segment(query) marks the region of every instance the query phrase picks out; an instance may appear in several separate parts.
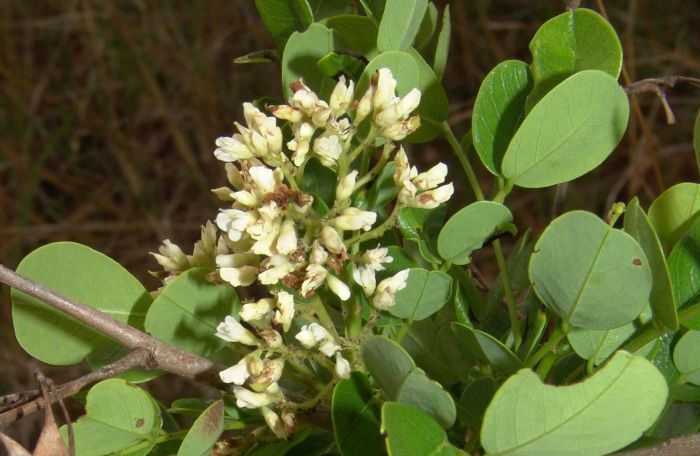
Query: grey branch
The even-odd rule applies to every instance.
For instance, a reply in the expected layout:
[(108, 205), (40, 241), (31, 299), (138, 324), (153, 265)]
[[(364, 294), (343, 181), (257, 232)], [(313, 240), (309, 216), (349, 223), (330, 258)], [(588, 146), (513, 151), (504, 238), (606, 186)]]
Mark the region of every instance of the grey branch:
[[(5, 267), (0, 264), (0, 282), (23, 292), (72, 317), (127, 347), (136, 350), (120, 360), (93, 373), (111, 371), (115, 372), (127, 366), (127, 368), (111, 375), (116, 375), (137, 365), (163, 370), (184, 377), (199, 380), (212, 384), (220, 383), (218, 373), (222, 368), (210, 360), (170, 345), (130, 326), (115, 320), (102, 312), (52, 290)], [(32, 404), (34, 399), (31, 394), (13, 395), (20, 398), (20, 402), (26, 402), (29, 397), (32, 401), (24, 405)], [(0, 410), (4, 405), (0, 399)], [(6, 410), (0, 417), (10, 412)], [(132, 364), (137, 360), (141, 364)]]
[(694, 434), (669, 440), (653, 446), (632, 450), (614, 454), (617, 456), (692, 456), (700, 454), (700, 434)]

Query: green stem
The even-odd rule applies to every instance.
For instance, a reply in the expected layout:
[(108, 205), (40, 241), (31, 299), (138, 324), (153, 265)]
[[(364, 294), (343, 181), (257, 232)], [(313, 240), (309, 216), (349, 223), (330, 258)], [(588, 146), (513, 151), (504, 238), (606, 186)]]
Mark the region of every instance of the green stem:
[(513, 185), (514, 184), (510, 181), (506, 181), (505, 183), (499, 190), (493, 198), (493, 201), (501, 203), (503, 203), (507, 195), (511, 192)]
[(479, 185), (478, 180), (465, 152), (457, 139), (447, 121), (445, 121), (441, 124), (436, 124), (440, 129), (443, 136), (447, 141), (457, 156), (461, 164), (477, 200), (484, 200), (484, 195)]
[[(649, 343), (666, 333), (668, 329), (656, 324), (652, 321), (643, 327), (640, 333), (621, 348), (624, 350), (633, 353), (637, 351)], [(680, 310), (679, 317), (681, 324), (690, 319), (700, 316), (700, 298), (693, 301), (693, 303)]]
[(368, 173), (362, 174), (362, 177), (356, 182), (354, 187), (353, 192), (359, 189), (375, 178), (379, 174), (386, 164), (388, 160), (390, 153), (384, 152), (376, 164), (372, 168)]
[(397, 344), (400, 344), (403, 338), (409, 329), (413, 322), (413, 318), (409, 318), (404, 321), (404, 322), (399, 330), (399, 332), (395, 335), (394, 340)]
[(310, 299), (310, 303), (322, 326), (329, 330), (333, 336), (337, 339), (339, 339), (339, 335), (335, 326), (323, 303), (317, 294)]
[(516, 350), (520, 347), (522, 340), (521, 331), (516, 299), (513, 291), (511, 282), (508, 271), (506, 262), (499, 238), (493, 241), (494, 250), (501, 275), (504, 290), (508, 307), (509, 318), (514, 339), (514, 349)]
[(336, 381), (331, 381), (314, 397), (306, 401), (298, 403), (290, 402), (286, 405), (290, 408), (297, 411), (306, 410), (310, 409), (314, 407), (326, 397), (332, 390), (336, 386)]
[(389, 229), (394, 226), (397, 218), (403, 208), (403, 206), (397, 202), (390, 216), (379, 226), (367, 232), (358, 235), (346, 241), (346, 245), (349, 246), (363, 242), (380, 237)]
[(550, 336), (547, 342), (540, 347), (532, 356), (527, 359), (525, 363), (528, 367), (532, 368), (557, 346), (560, 341), (566, 336), (566, 330), (560, 326), (557, 326)]

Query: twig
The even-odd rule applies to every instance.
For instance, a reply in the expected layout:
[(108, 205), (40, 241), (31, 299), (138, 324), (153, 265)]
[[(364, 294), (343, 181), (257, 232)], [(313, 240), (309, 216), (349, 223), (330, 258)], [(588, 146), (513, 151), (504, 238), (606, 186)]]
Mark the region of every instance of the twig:
[(665, 112), (668, 124), (675, 124), (676, 120), (675, 116), (669, 103), (665, 92), (661, 87), (673, 87), (680, 82), (687, 83), (696, 87), (700, 88), (700, 79), (683, 76), (670, 75), (656, 78), (649, 78), (634, 82), (628, 85), (625, 89), (628, 94), (647, 92), (651, 92), (657, 95), (661, 102)]
[(653, 446), (649, 447), (631, 450), (614, 454), (617, 456), (692, 456), (700, 454), (700, 434), (694, 434), (669, 440)]
[(160, 369), (184, 377), (218, 383), (218, 375), (219, 367), (212, 361), (195, 354), (182, 350), (157, 339), (135, 328), (115, 320), (106, 314), (87, 305), (58, 293), (5, 267), (0, 264), (0, 281), (27, 294), (68, 315), (122, 344), (129, 348), (146, 350), (150, 355), (152, 362), (151, 367)]
[[(153, 367), (153, 360), (150, 352), (145, 349), (136, 349), (117, 361), (96, 370), (79, 378), (54, 388), (49, 400), (52, 404), (60, 401), (75, 394), (88, 385), (105, 379), (114, 377), (130, 369), (138, 366), (147, 367)], [(9, 396), (20, 396), (21, 400), (11, 405), (6, 406), (4, 411), (0, 414), (0, 429), (27, 415), (47, 407), (47, 402), (41, 391), (35, 390), (16, 395), (14, 394)]]

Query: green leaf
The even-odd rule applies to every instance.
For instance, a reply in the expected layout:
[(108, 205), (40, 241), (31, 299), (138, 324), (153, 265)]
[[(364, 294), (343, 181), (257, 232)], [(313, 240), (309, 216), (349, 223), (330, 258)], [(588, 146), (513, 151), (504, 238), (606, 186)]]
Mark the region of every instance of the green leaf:
[(576, 328), (571, 328), (567, 334), (567, 339), (576, 353), (582, 358), (587, 360), (593, 358), (595, 366), (602, 363), (611, 355), (631, 336), (635, 333), (637, 328), (634, 323), (629, 323), (622, 326), (608, 330), (595, 330)]
[[(693, 224), (685, 237), (675, 245), (668, 258), (668, 265), (673, 287), (676, 302), (680, 308), (698, 302), (700, 298), (700, 219)], [(682, 325), (691, 329), (700, 330), (700, 317), (699, 317), (684, 320)]]
[[(152, 300), (145, 288), (131, 274), (110, 258), (86, 246), (71, 242), (57, 242), (40, 247), (27, 255), (16, 268), (18, 273), (68, 297), (75, 299), (100, 311), (123, 323), (143, 328), (143, 317)], [(46, 363), (57, 365), (68, 365), (77, 363), (94, 350), (110, 346), (113, 342), (93, 329), (17, 290), (12, 288), (12, 317), (15, 334), (20, 345), (30, 355)]]
[(438, 10), (433, 2), (428, 2), (427, 9), (423, 17), (418, 31), (415, 38), (413, 47), (417, 50), (422, 51), (430, 42), (433, 37), (437, 27), (437, 22)]
[(181, 398), (174, 401), (167, 410), (169, 413), (178, 414), (185, 414), (198, 416), (211, 405), (211, 401), (206, 400), (202, 398)]
[(450, 276), (440, 271), (430, 271), (420, 268), (414, 268), (410, 270), (405, 288), (397, 292), (395, 305), (390, 307), (389, 311), (392, 315), (412, 321), (423, 320), (441, 309), (449, 299), (451, 290), (452, 280)]
[(468, 264), (471, 260), (470, 255), (473, 251), (480, 249), (487, 240), (496, 235), (507, 232), (515, 235), (512, 223), (512, 214), (503, 204), (490, 201), (478, 201), (465, 207), (450, 217), (441, 230), (437, 242), (438, 251), (442, 258), (458, 265)]
[(444, 9), (441, 26), (441, 28), (436, 46), (433, 69), (438, 80), (442, 80), (444, 75), (445, 70), (449, 53), (451, 33), (451, 21), (449, 4), (447, 4)]
[(697, 167), (700, 172), (700, 112), (699, 110), (694, 124), (693, 133), (693, 143), (696, 161)]
[(456, 383), (458, 379), (452, 372), (452, 367), (439, 348), (438, 343), (438, 332), (440, 328), (439, 324), (431, 319), (428, 319), (413, 323), (410, 328), (401, 341), (401, 346), (407, 351), (418, 366), (427, 372), (429, 376), (444, 385), (450, 385)]
[(308, 1), (313, 13), (313, 17), (318, 21), (325, 18), (342, 15), (352, 14), (356, 12), (354, 5), (346, 0), (306, 0)]
[(386, 434), (386, 445), (389, 456), (453, 456), (466, 454), (449, 443), (445, 431), (430, 417), (415, 407), (395, 402), (386, 402), (382, 407), (382, 432)]
[(614, 29), (602, 16), (589, 9), (579, 8), (555, 17), (543, 24), (536, 33), (529, 46), (533, 59), (531, 68), (535, 83), (535, 87), (528, 100), (528, 106), (532, 107), (550, 90), (562, 81), (575, 73), (585, 70), (600, 70), (617, 79), (621, 71), (622, 59), (622, 48)]
[(279, 62), (279, 52), (276, 50), (260, 50), (262, 51), (257, 51), (238, 57), (234, 59), (233, 63), (238, 64), (265, 63), (274, 62)]
[(668, 391), (665, 379), (651, 363), (643, 358), (619, 351), (603, 368), (580, 384), (559, 387), (543, 384), (537, 375), (529, 370), (522, 370), (507, 380), (500, 388), (487, 409), (481, 433), (481, 441), (485, 450), (491, 455), (534, 455), (555, 454), (559, 456), (594, 456), (607, 454), (634, 442), (647, 428), (651, 426), (664, 408)]
[(498, 385), (495, 380), (489, 377), (479, 377), (468, 384), (465, 388), (462, 394), (459, 402), (462, 419), (471, 427), (475, 429), (480, 429), (485, 412), (487, 408), (498, 388)]
[(207, 455), (213, 446), (222, 434), (224, 426), (224, 404), (223, 400), (218, 400), (210, 406), (196, 419), (187, 433), (178, 451), (178, 456), (190, 456)]
[(211, 271), (205, 268), (193, 268), (179, 275), (166, 286), (151, 306), (146, 317), (145, 326), (147, 332), (157, 338), (189, 351), (205, 356), (209, 356), (224, 347), (226, 343), (214, 335), (217, 326), (226, 316), (237, 314), (239, 302), (235, 289), (226, 284), (213, 283), (207, 280), (207, 276)]
[[(108, 379), (97, 384), (90, 389), (87, 396), (86, 414), (74, 422), (72, 426), (75, 438), (76, 454), (82, 456), (99, 456), (112, 453), (155, 438), (160, 431), (161, 421), (157, 404), (145, 390), (119, 379)], [(60, 428), (65, 441), (67, 439), (67, 430), (65, 425)], [(154, 445), (144, 448), (145, 454)]]
[(332, 206), (335, 200), (335, 193), (337, 181), (337, 175), (329, 168), (322, 165), (319, 160), (314, 157), (307, 162), (303, 175), (303, 187), (305, 191), (314, 195), (315, 199), (321, 198), (328, 207)]
[(609, 329), (621, 326), (635, 319), (648, 303), (652, 282), (651, 271), (643, 250), (629, 234), (609, 226), (592, 213), (581, 211), (571, 211), (557, 218), (547, 227), (536, 244), (529, 265), (530, 280), (537, 295), (547, 307), (559, 315), (566, 322), (585, 329)]
[(450, 364), (463, 381), (468, 378), (471, 367), (480, 364), (488, 364), (495, 370), (504, 374), (509, 375), (524, 367), (521, 360), (500, 341), (487, 333), (459, 323), (453, 322), (441, 329), (438, 336), (440, 351), (448, 360)]
[(638, 199), (634, 198), (627, 206), (624, 218), (624, 230), (635, 238), (644, 251), (652, 272), (652, 287), (650, 297), (650, 302), (655, 318), (668, 329), (675, 330), (679, 328), (679, 322), (673, 290), (665, 255), (659, 239), (644, 210), (640, 207)]
[(282, 60), (282, 76), (283, 92), (288, 96), (292, 95), (289, 84), (300, 79), (323, 98), (329, 95), (336, 84), (334, 80), (324, 74), (317, 66), (318, 61), (334, 50), (333, 32), (325, 26), (315, 22), (305, 32), (295, 32), (290, 36), (283, 53)]
[(690, 227), (700, 216), (700, 184), (685, 182), (669, 188), (653, 201), (649, 209), (649, 218), (663, 244), (667, 247), (672, 247), (680, 240)]
[(393, 180), (393, 175), (395, 171), (395, 165), (393, 161), (386, 164), (379, 174), (367, 193), (366, 201), (368, 209), (376, 212), (384, 210), (385, 206), (397, 196), (399, 190)]
[(596, 70), (586, 70), (573, 75), (551, 90), (530, 112), (519, 127), (509, 144), (502, 161), (502, 174), (516, 185), (529, 188), (541, 188), (572, 180), (592, 170), (602, 163), (615, 148), (625, 134), (629, 113), (629, 105), (626, 93), (610, 75)]
[(380, 425), (378, 414), (373, 405), (373, 397), (371, 385), (364, 374), (360, 372), (353, 372), (350, 378), (342, 380), (335, 387), (332, 399), (332, 411), (333, 427), (337, 444), (343, 456), (367, 456), (380, 455), (382, 450), (382, 437), (379, 431)]
[(364, 68), (365, 64), (359, 59), (351, 55), (336, 52), (332, 52), (321, 58), (317, 63), (318, 67), (326, 76), (335, 78), (338, 75), (347, 75), (353, 80), (358, 80)]
[(328, 18), (320, 22), (333, 31), (336, 50), (343, 51), (352, 51), (360, 54), (369, 60), (378, 55), (376, 44), (378, 30), (376, 25), (371, 18), (354, 15), (342, 15)]
[(386, 5), (379, 26), (379, 30), (377, 40), (377, 46), (380, 51), (404, 50), (411, 46), (418, 32), (425, 13), (428, 6), (428, 0), (386, 0)]
[(700, 331), (690, 330), (683, 335), (677, 343), (673, 352), (673, 360), (678, 370), (683, 376), (685, 380), (696, 385), (700, 385)]
[(474, 104), (472, 119), (472, 130), (474, 146), (484, 166), (493, 174), (497, 176), (501, 175), (501, 163), (506, 150), (522, 119), (524, 114), (526, 98), (532, 87), (532, 79), (527, 63), (516, 60), (507, 60), (499, 64), (491, 70), (482, 82)]
[(255, 0), (256, 7), (266, 27), (280, 47), (284, 47), (291, 34), (296, 31), (303, 32), (313, 21), (313, 16), (311, 8), (306, 0)]
[(398, 218), (398, 225), (404, 239), (414, 241), (418, 244), (419, 250), (422, 257), (429, 262), (440, 262), (440, 259), (434, 254), (430, 241), (436, 238), (437, 231), (442, 225), (446, 211), (444, 206), (439, 206), (438, 208), (432, 209), (406, 208), (401, 211)]
[(700, 429), (700, 404), (672, 403), (668, 408), (663, 415), (655, 425), (649, 437), (658, 439), (663, 441), (678, 437), (695, 433)]
[(389, 68), (397, 80), (396, 93), (403, 98), (412, 88), (419, 88), (422, 94), (421, 103), (415, 112), (421, 116), (422, 126), (406, 139), (413, 143), (426, 142), (434, 138), (439, 134), (439, 129), (435, 126), (447, 119), (448, 111), (448, 102), (444, 89), (432, 69), (413, 48), (406, 51), (389, 51), (381, 53), (370, 61), (357, 85), (356, 93), (363, 93), (368, 86), (369, 78), (380, 68)]
[(418, 407), (446, 428), (451, 427), (456, 417), (456, 409), (451, 396), (442, 389), (441, 385), (427, 378), (424, 372), (416, 367), (414, 362), (402, 347), (387, 338), (379, 336), (374, 336), (367, 339), (362, 346), (362, 356), (368, 371), (386, 394), (390, 400), (395, 400)]
[(381, 21), (386, 4), (386, 0), (359, 0), (364, 10), (367, 15), (376, 22)]
[(285, 440), (280, 441), (270, 444), (264, 444), (256, 446), (250, 451), (245, 454), (245, 456), (284, 456), (293, 451), (298, 446), (303, 443), (312, 432), (313, 428), (308, 427), (295, 434), (291, 441)]

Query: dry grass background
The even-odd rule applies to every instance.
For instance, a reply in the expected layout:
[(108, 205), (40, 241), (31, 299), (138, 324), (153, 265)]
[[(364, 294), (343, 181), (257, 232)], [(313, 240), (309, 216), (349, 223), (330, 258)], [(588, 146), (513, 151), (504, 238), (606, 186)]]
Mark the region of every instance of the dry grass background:
[[(224, 184), (224, 173), (211, 154), (215, 137), (231, 133), (232, 122), (241, 117), (240, 103), (265, 95), (280, 96), (279, 70), (272, 64), (233, 65), (234, 57), (273, 46), (250, 0), (130, 0), (0, 0), (0, 262), (14, 268), (25, 254), (44, 243), (62, 240), (80, 241), (111, 256), (152, 287), (156, 285), (146, 272), (155, 265), (148, 255), (167, 237), (186, 247), (198, 236), (198, 226), (215, 215), (218, 201), (207, 190)], [(520, 226), (541, 229), (553, 215), (571, 208), (585, 208), (602, 214), (611, 203), (638, 194), (645, 205), (664, 188), (682, 180), (697, 181), (691, 143), (692, 122), (700, 104), (700, 92), (687, 86), (669, 91), (669, 100), (678, 118), (677, 125), (667, 126), (659, 101), (651, 94), (638, 95), (639, 109), (620, 148), (601, 169), (568, 185), (541, 191), (516, 191), (509, 200)], [(512, 57), (529, 61), (528, 42), (540, 23), (564, 10), (565, 3), (558, 0), (527, 2), (512, 0), (452, 0), (453, 38), (445, 84), (452, 103), (451, 122), (459, 135), (467, 132), (471, 108), (481, 80), (496, 63)], [(609, 0), (604, 6), (623, 43), (630, 80), (673, 74), (700, 76), (700, 4), (696, 1)], [(0, 395), (32, 388), (31, 373), (40, 364), (23, 354), (12, 336), (7, 288), (2, 290), (0, 329)], [(447, 144), (437, 141), (411, 149), (414, 159), (426, 163), (451, 159)], [(190, 396), (202, 393), (194, 385), (168, 377), (153, 386), (171, 397), (181, 391)], [(23, 442), (30, 441), (39, 420), (29, 417), (9, 431)], [(41, 368), (58, 382), (76, 376), (86, 368)], [(462, 188), (455, 205), (463, 205), (470, 196), (457, 170), (453, 177)], [(478, 259), (488, 276), (494, 270), (488, 251)], [(602, 2), (589, 0), (581, 5), (599, 10)], [(490, 181), (484, 172), (480, 173), (485, 184)]]

